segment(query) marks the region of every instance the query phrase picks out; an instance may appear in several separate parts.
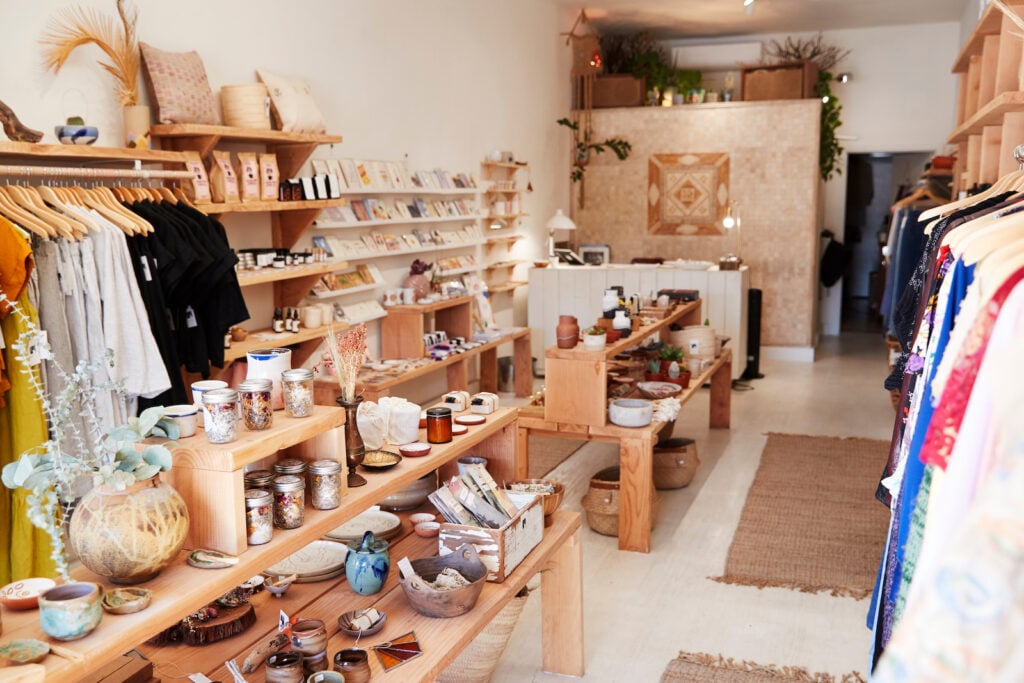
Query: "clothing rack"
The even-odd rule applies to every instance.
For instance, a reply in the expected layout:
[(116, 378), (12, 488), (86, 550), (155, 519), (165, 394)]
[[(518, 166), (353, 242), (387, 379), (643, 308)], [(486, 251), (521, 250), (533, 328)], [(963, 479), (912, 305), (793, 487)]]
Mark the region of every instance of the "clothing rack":
[(85, 167), (38, 166), (26, 165), (0, 165), (0, 176), (13, 176), (59, 178), (104, 178), (148, 180), (153, 179), (190, 179), (194, 177), (190, 171), (156, 170), (142, 168), (140, 162), (136, 159), (134, 168), (128, 169)]

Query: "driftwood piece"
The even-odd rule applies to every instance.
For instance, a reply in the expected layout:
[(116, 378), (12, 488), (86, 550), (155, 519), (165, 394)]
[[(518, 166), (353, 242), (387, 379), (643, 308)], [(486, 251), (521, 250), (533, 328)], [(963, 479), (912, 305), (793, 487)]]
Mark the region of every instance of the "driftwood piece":
[(21, 123), (11, 108), (0, 100), (0, 119), (5, 133), (11, 141), (35, 143), (43, 137), (43, 133), (29, 128)]

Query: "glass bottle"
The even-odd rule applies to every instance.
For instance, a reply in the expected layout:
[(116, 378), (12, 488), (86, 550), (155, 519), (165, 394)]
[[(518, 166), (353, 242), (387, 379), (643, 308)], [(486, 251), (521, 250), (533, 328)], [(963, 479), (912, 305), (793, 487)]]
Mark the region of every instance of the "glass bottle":
[(446, 443), (452, 441), (452, 414), (450, 409), (446, 407), (434, 407), (426, 410), (426, 419), (427, 441), (430, 443)]
[(222, 388), (203, 392), (202, 397), (204, 408), (209, 416), (205, 424), (205, 433), (210, 443), (226, 443), (236, 440), (238, 432), (238, 394), (234, 389)]

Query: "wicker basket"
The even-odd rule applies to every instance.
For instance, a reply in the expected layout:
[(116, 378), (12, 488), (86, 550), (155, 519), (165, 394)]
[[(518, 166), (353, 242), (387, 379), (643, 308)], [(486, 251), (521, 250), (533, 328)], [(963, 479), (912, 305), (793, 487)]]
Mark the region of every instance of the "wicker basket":
[[(620, 476), (620, 469), (617, 465), (602, 470), (591, 477), (589, 489), (582, 500), (582, 506), (586, 512), (586, 519), (591, 529), (598, 533), (611, 536), (618, 536), (619, 528), (620, 488), (619, 484)], [(651, 527), (653, 528), (656, 517), (658, 499), (652, 485), (651, 494), (652, 502)]]
[(653, 457), (653, 480), (655, 488), (660, 490), (681, 488), (691, 484), (700, 463), (696, 445), (693, 439), (685, 438), (674, 438), (661, 443), (654, 448)]
[(222, 113), (225, 125), (235, 127), (253, 129), (271, 129), (271, 124), (268, 93), (265, 85), (261, 83), (222, 86), (220, 92)]
[(462, 652), (435, 680), (439, 683), (485, 683), (490, 680), (515, 626), (524, 608), (529, 595), (529, 590), (525, 587), (515, 595)]

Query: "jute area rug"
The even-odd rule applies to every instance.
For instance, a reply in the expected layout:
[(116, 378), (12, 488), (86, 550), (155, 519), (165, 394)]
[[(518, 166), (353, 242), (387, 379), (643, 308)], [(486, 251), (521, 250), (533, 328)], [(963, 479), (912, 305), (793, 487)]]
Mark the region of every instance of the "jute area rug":
[(542, 436), (529, 436), (529, 445), (528, 478), (542, 478), (564, 461), (587, 442), (583, 440), (576, 440)]
[(808, 592), (830, 591), (832, 595), (863, 598), (871, 594), (885, 541), (889, 511), (875, 500), (874, 491), (888, 454), (888, 442), (856, 438), (819, 437), (770, 433), (728, 553), (725, 574), (714, 579), (720, 582), (765, 587), (786, 587)]
[(778, 683), (782, 681), (798, 681), (804, 683), (863, 683), (865, 679), (857, 672), (851, 672), (838, 678), (826, 673), (812, 673), (801, 667), (779, 667), (772, 665), (763, 665), (748, 661), (738, 661), (708, 654), (680, 652), (679, 656), (670, 662), (661, 679), (662, 683)]

